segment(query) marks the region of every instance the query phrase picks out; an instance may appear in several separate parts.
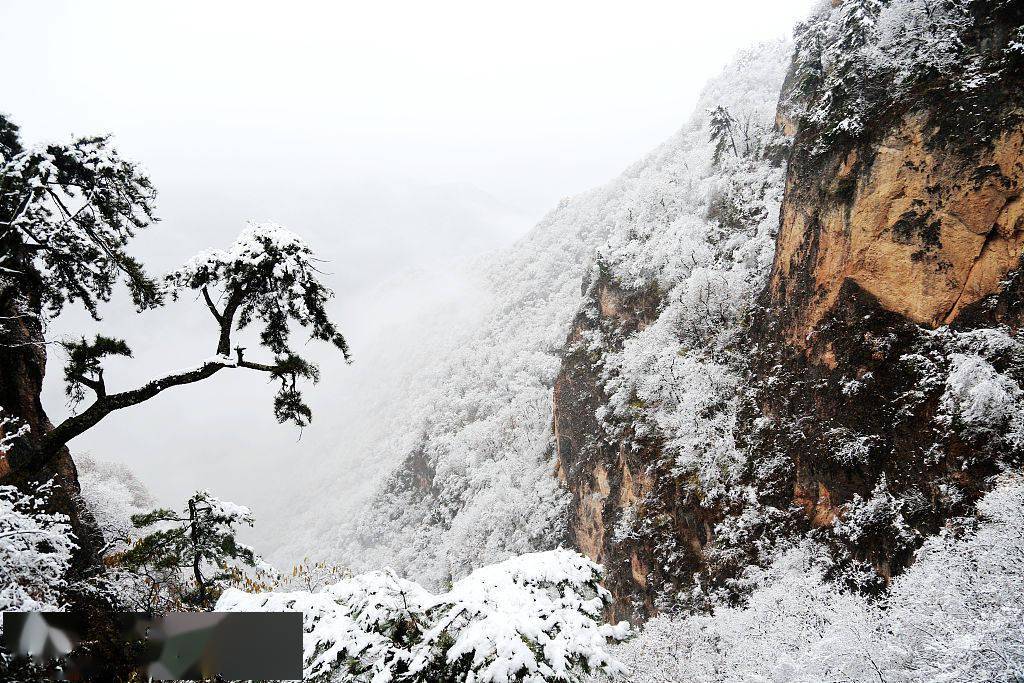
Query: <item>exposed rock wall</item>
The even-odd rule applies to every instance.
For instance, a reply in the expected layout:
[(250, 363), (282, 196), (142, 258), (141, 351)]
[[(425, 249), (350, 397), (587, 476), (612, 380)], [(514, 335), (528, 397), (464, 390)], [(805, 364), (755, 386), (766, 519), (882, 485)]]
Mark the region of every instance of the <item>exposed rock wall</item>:
[[(963, 310), (998, 290), (1009, 272), (1017, 267), (1024, 240), (1024, 201), (1020, 198), (1024, 177), (1024, 130), (1016, 126), (986, 144), (943, 143), (928, 111), (910, 111), (880, 131), (878, 142), (853, 148), (805, 170), (798, 155), (791, 167), (770, 291), (770, 313), (786, 319), (782, 334), (792, 345), (805, 348), (824, 317), (837, 306), (845, 284), (852, 283), (877, 301), (880, 308), (930, 328), (954, 322)], [(1006, 117), (1020, 117), (1022, 110), (1006, 111)], [(810, 141), (797, 142), (799, 156)], [(832, 363), (827, 351), (821, 361)]]
[(610, 613), (616, 619), (638, 620), (655, 611), (656, 585), (666, 579), (654, 560), (659, 539), (653, 535), (628, 539), (623, 543), (614, 542), (617, 530), (628, 525), (627, 514), (651, 515), (653, 506), (670, 515), (663, 520), (674, 523), (670, 510), (677, 506), (663, 504), (663, 493), (652, 490), (660, 477), (652, 468), (660, 447), (628, 433), (615, 441), (607, 438), (595, 414), (606, 399), (603, 390), (599, 352), (588, 347), (587, 332), (604, 331), (610, 339), (622, 340), (650, 324), (657, 314), (659, 299), (656, 289), (637, 293), (625, 292), (602, 275), (586, 292), (588, 303), (575, 319), (566, 345), (569, 350), (553, 389), (553, 423), (556, 475), (572, 493), (568, 514), (568, 540), (573, 546), (608, 569), (606, 586), (616, 598)]
[(1000, 468), (1024, 462), (1024, 427), (1017, 415), (1024, 380), (1024, 354), (1018, 336), (1024, 311), (1021, 253), (1024, 248), (1024, 73), (1012, 42), (1024, 23), (1024, 7), (1011, 3), (978, 1), (961, 17), (959, 57), (971, 65), (971, 84), (963, 86), (964, 74), (929, 70), (898, 97), (888, 97), (885, 82), (867, 83), (864, 90), (877, 98), (861, 108), (859, 134), (838, 135), (808, 113), (807, 97), (797, 61), (785, 83), (775, 125), (779, 133), (795, 136), (788, 164), (774, 263), (738, 344), (747, 358), (734, 431), (727, 436), (746, 460), (726, 466), (730, 490), (710, 494), (696, 477), (673, 467), (663, 435), (624, 427), (612, 438), (596, 416), (608, 405), (600, 359), (652, 323), (665, 303), (663, 291), (627, 287), (603, 275), (586, 290), (586, 303), (576, 319), (554, 393), (554, 435), (559, 477), (572, 493), (567, 535), (577, 548), (608, 567), (608, 587), (615, 596), (614, 617), (638, 619), (698, 598), (695, 585), (736, 595), (745, 567), (762, 561), (766, 547), (809, 534), (833, 548), (834, 577), (869, 592), (880, 590), (911, 561), (923, 537), (971, 509)]
[[(862, 136), (821, 149), (819, 131), (810, 125), (797, 132), (789, 165), (775, 261), (751, 335), (758, 351), (752, 363), (756, 410), (768, 423), (749, 430), (754, 461), (783, 457), (790, 467), (780, 488), (789, 491), (813, 528), (828, 528), (857, 496), (867, 501), (880, 486), (908, 503), (901, 515), (916, 533), (932, 533), (951, 516), (965, 513), (984, 491), (988, 476), (1021, 456), (1018, 442), (993, 433), (1014, 429), (1008, 423), (997, 429), (974, 430), (948, 414), (948, 394), (957, 354), (981, 352), (970, 342), (993, 332), (1011, 338), (1020, 329), (1019, 271), (1024, 234), (1024, 75), (1002, 58), (1010, 36), (1020, 28), (1021, 11), (1006, 8), (980, 18), (967, 47), (985, 67), (964, 106), (949, 86), (960, 74), (937, 74), (869, 121)], [(911, 560), (916, 543), (899, 544), (883, 534), (863, 537), (847, 549), (855, 559), (868, 562), (885, 582)], [(986, 363), (1019, 384), (1019, 358), (1012, 353), (988, 353)], [(987, 379), (977, 374), (970, 379), (975, 390)]]
[[(637, 622), (673, 606), (705, 564), (704, 550), (723, 511), (706, 498), (723, 487), (712, 460), (724, 466), (738, 453), (731, 443), (736, 404), (734, 396), (746, 352), (736, 345), (754, 295), (761, 289), (770, 265), (784, 180), (783, 163), (788, 148), (786, 137), (775, 130), (776, 102), (791, 54), (786, 43), (760, 45), (741, 55), (705, 91), (694, 119), (652, 156), (645, 169), (616, 200), (620, 208), (607, 243), (598, 248), (598, 263), (583, 288), (583, 305), (574, 320), (553, 392), (553, 438), (558, 477), (571, 494), (565, 529), (570, 543), (606, 566), (606, 584), (615, 598), (611, 616)], [(712, 110), (732, 127), (728, 134), (737, 143), (721, 145), (710, 135)]]

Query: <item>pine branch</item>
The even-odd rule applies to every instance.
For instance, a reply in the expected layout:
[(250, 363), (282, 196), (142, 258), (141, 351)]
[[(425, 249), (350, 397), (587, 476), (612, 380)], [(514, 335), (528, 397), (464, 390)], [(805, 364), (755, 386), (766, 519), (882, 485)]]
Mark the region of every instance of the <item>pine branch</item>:
[(209, 310), (220, 325), (223, 326), (224, 322), (224, 318), (217, 308), (210, 295), (208, 288), (204, 286), (201, 289), (202, 294)]
[[(64, 420), (43, 438), (42, 449), (43, 453), (52, 453), (79, 435), (92, 428), (111, 413), (140, 404), (171, 388), (191, 384), (207, 379), (224, 368), (241, 368), (274, 374), (291, 370), (284, 364), (271, 365), (246, 361), (242, 358), (243, 348), (238, 348), (236, 361), (224, 355), (204, 361), (199, 367), (172, 373), (151, 381), (136, 389), (109, 394), (97, 392), (97, 399), (85, 410)], [(82, 382), (88, 386), (96, 382)]]

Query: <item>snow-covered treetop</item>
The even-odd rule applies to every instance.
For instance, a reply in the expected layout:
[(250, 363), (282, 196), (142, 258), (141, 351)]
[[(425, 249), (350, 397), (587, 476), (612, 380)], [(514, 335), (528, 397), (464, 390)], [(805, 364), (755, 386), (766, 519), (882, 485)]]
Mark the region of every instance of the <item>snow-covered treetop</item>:
[[(68, 301), (79, 301), (98, 319), (98, 303), (109, 300), (115, 281), (124, 280), (138, 309), (162, 305), (168, 290), (176, 296), (184, 289), (200, 290), (220, 329), (214, 358), (196, 368), (166, 375), (134, 390), (108, 395), (101, 360), (110, 355), (131, 356), (131, 350), (123, 340), (97, 335), (94, 340), (70, 340), (63, 343), (70, 358), (65, 374), (68, 394), (74, 404), (84, 400), (87, 387), (97, 399), (80, 414), (74, 415), (40, 438), (40, 450), (54, 452), (112, 412), (144, 402), (167, 388), (200, 381), (229, 366), (266, 372), (282, 383), (273, 405), (277, 419), (307, 425), (312, 416), (295, 385), (298, 378), (318, 380), (318, 369), (293, 353), (288, 340), (291, 321), (309, 329), (312, 338), (332, 343), (348, 358), (347, 344), (325, 310), (332, 293), (320, 281), (314, 254), (301, 239), (277, 225), (251, 224), (228, 251), (207, 251), (167, 277), (163, 288), (145, 273), (141, 263), (124, 250), (136, 232), (154, 222), (155, 189), (137, 165), (121, 158), (106, 136), (81, 138), (70, 143), (24, 148), (16, 125), (0, 114), (0, 277), (24, 310), (25, 318), (40, 319), (45, 313), (56, 315)], [(276, 356), (273, 364), (244, 361), (242, 348), (234, 348), (238, 360), (232, 360), (231, 332), (261, 322), (260, 341)], [(213, 301), (219, 295), (223, 310)]]
[(0, 114), (0, 266), (6, 277), (24, 277), (30, 269), (38, 271), (43, 277), (42, 297), (47, 309), (55, 315), (69, 301), (80, 301), (94, 317), (98, 316), (97, 304), (110, 298), (113, 284), (122, 277), (139, 309), (159, 304), (162, 297), (158, 287), (145, 273), (140, 263), (123, 250), (136, 231), (154, 223), (153, 206), (156, 194), (148, 178), (137, 165), (121, 158), (106, 136), (80, 138), (68, 144), (48, 144), (25, 149), (20, 142), (17, 126)]
[(237, 361), (235, 366), (268, 371), (275, 378), (281, 380), (281, 387), (275, 399), (275, 413), (280, 421), (291, 420), (301, 425), (308, 424), (311, 414), (295, 385), (298, 377), (316, 381), (320, 378), (317, 367), (295, 354), (291, 346), (289, 323), (293, 321), (310, 330), (310, 338), (331, 343), (350, 361), (349, 351), (346, 340), (328, 316), (326, 305), (334, 294), (320, 281), (319, 260), (307, 244), (295, 234), (276, 224), (250, 222), (229, 249), (204, 251), (164, 278), (169, 290), (176, 299), (184, 290), (199, 290), (221, 328), (217, 349), (218, 356), (228, 358), (232, 350), (230, 339), (232, 327), (241, 331), (254, 322), (261, 324), (260, 343), (277, 356), (274, 365), (247, 363), (243, 357), (244, 348), (236, 347)]
[(246, 594), (233, 588), (223, 594), (216, 609), (231, 611), (302, 611), (304, 615), (305, 679), (361, 682), (462, 680), (491, 683), (578, 681), (585, 672), (624, 673), (624, 668), (606, 653), (607, 640), (625, 638), (629, 626), (623, 622), (615, 626), (601, 624), (601, 611), (609, 596), (598, 584), (602, 568), (576, 553), (559, 550), (526, 555), (478, 570), (456, 583), (449, 592), (437, 596), (387, 570), (359, 575), (316, 592)]
[(209, 250), (201, 253), (166, 278), (176, 296), (183, 289), (220, 289), (230, 306), (233, 297), (238, 297), (239, 319), (237, 328), (242, 329), (257, 319), (265, 325), (261, 335), (261, 342), (276, 354), (290, 353), (287, 324), (289, 318), (310, 329), (312, 338), (333, 343), (348, 357), (348, 348), (343, 337), (327, 316), (324, 306), (333, 293), (321, 283), (316, 265), (319, 260), (307, 244), (297, 235), (277, 224), (250, 222), (231, 247), (225, 250)]
[(196, 522), (201, 529), (201, 534), (209, 536), (212, 545), (220, 545), (220, 540), (226, 535), (233, 535), (233, 527), (240, 524), (253, 525), (253, 517), (248, 507), (219, 499), (205, 490), (201, 490), (192, 495), (187, 502), (183, 515), (164, 508), (132, 516), (133, 523), (138, 527), (142, 527), (165, 521), (178, 522)]

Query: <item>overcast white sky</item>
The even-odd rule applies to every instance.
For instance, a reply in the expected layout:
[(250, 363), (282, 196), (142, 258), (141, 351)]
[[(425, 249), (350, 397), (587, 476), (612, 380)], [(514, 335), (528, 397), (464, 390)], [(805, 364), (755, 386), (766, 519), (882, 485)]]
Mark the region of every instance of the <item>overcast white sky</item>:
[(472, 1), (354, 2), (54, 2), (46, 0), (7, 0), (0, 11), (0, 37), (13, 68), (5, 69), (5, 109), (23, 123), (27, 137), (59, 137), (71, 132), (115, 131), (124, 150), (146, 161), (160, 184), (178, 184), (180, 175), (196, 175), (225, 192), (251, 183), (288, 190), (323, 172), (403, 177), (430, 183), (468, 182), (535, 214), (560, 198), (603, 181), (679, 127), (701, 86), (737, 49), (757, 40), (785, 35), (812, 4), (809, 0), (692, 2), (519, 0), (503, 3)]
[[(112, 131), (123, 154), (144, 162), (160, 192), (161, 225), (139, 238), (136, 250), (159, 273), (205, 247), (226, 245), (249, 218), (278, 220), (308, 238), (331, 263), (333, 285), (342, 292), (336, 311), (358, 354), (376, 313), (369, 288), (425, 262), (506, 244), (527, 231), (559, 198), (605, 182), (675, 131), (686, 121), (701, 86), (739, 49), (755, 41), (787, 35), (815, 0), (719, 0), (715, 2), (476, 1), (360, 2), (132, 2), (7, 0), (0, 5), (0, 42), (6, 55), (1, 109), (19, 123), (28, 142)], [(253, 379), (217, 378), (210, 386), (192, 387), (107, 421), (71, 445), (99, 457), (128, 462), (160, 497), (176, 503), (201, 484), (252, 506), (251, 492), (268, 488), (266, 473), (302, 453), (293, 431), (274, 425), (269, 409), (271, 390)], [(209, 355), (209, 329), (201, 307), (139, 319), (115, 303), (105, 325), (133, 342), (139, 361), (122, 369), (125, 383)], [(62, 415), (60, 385), (52, 385), (45, 400), (52, 417)], [(344, 367), (325, 368), (325, 382), (344, 382)], [(79, 331), (82, 316), (70, 315), (55, 329)], [(314, 409), (334, 410), (322, 392)], [(243, 460), (253, 479), (236, 475)], [(273, 482), (280, 495), (292, 495), (285, 484)]]

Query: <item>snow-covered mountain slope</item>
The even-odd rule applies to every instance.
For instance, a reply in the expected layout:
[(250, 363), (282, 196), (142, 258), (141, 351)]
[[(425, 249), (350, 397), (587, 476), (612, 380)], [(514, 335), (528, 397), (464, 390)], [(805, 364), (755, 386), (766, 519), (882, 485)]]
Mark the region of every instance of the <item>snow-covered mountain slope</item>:
[(720, 500), (727, 496), (746, 455), (736, 436), (749, 349), (741, 340), (755, 300), (767, 278), (773, 258), (789, 140), (775, 128), (776, 96), (788, 59), (785, 44), (742, 53), (730, 73), (705, 92), (705, 111), (697, 115), (676, 158), (659, 181), (637, 188), (634, 205), (599, 251), (599, 262), (569, 336), (570, 344), (554, 389), (554, 426), (558, 472), (572, 494), (567, 523), (570, 544), (607, 566), (606, 584), (616, 597), (615, 618), (640, 619), (656, 611), (695, 574), (709, 519), (695, 500)]
[(917, 681), (1015, 681), (1024, 676), (1024, 641), (1020, 638), (1024, 611), (1024, 578), (1018, 570), (1024, 552), (1024, 482), (1019, 475), (1005, 475), (979, 503), (977, 516), (952, 520), (946, 530), (926, 541), (915, 564), (895, 582), (884, 599), (877, 601), (841, 589), (825, 579), (827, 551), (810, 540), (782, 555), (772, 566), (753, 577), (751, 598), (744, 607), (718, 606), (713, 612), (680, 618), (661, 617), (648, 623), (640, 636), (612, 650), (631, 668), (628, 680), (638, 683), (662, 683), (666, 681), (821, 681), (825, 680), (906, 682)]
[[(823, 4), (796, 32), (798, 49), (781, 94), (778, 127), (794, 136), (785, 160), (763, 151), (748, 156), (733, 120), (744, 121), (743, 112), (728, 102), (707, 121), (711, 131), (724, 131), (718, 164), (691, 163), (690, 180), (720, 188), (704, 203), (671, 185), (652, 191), (647, 212), (604, 251), (603, 267), (572, 330), (574, 345), (555, 386), (555, 427), (560, 468), (572, 493), (569, 518), (571, 543), (608, 568), (606, 583), (616, 597), (616, 617), (638, 619), (669, 610), (704, 609), (710, 601), (743, 600), (749, 577), (797, 539), (815, 537), (831, 547), (832, 576), (866, 591), (880, 591), (913, 562), (916, 548), (950, 518), (969, 514), (995, 472), (1021, 463), (1018, 422), (1021, 375), (1019, 265), (1024, 223), (1020, 221), (1021, 151), (1018, 36), (1024, 16), (1019, 3), (849, 0)], [(986, 396), (984, 409), (968, 396)]]
[[(706, 88), (690, 121), (679, 133), (605, 186), (564, 201), (515, 246), (471, 265), (467, 281), (481, 300), (479, 311), (462, 329), (427, 324), (423, 342), (408, 349), (412, 358), (389, 391), (390, 433), (373, 446), (383, 460), (400, 456), (402, 464), (385, 479), (356, 522), (341, 523), (329, 513), (332, 503), (320, 500), (306, 512), (310, 535), (295, 534), (294, 548), (314, 547), (359, 569), (389, 565), (415, 579), (439, 586), (473, 568), (516, 554), (555, 546), (564, 541), (567, 497), (555, 474), (551, 432), (553, 384), (562, 362), (572, 321), (581, 307), (586, 286), (600, 272), (599, 253), (606, 259), (626, 248), (639, 218), (665, 208), (657, 220), (697, 220), (718, 188), (709, 168), (716, 143), (709, 138), (709, 111), (721, 105), (761, 131), (770, 124), (789, 55), (789, 45), (779, 41), (746, 51)], [(676, 229), (651, 254), (636, 255), (631, 262), (650, 261), (648, 270), (666, 273), (673, 269), (653, 259), (674, 259), (681, 237)], [(617, 258), (618, 268), (628, 260)]]

